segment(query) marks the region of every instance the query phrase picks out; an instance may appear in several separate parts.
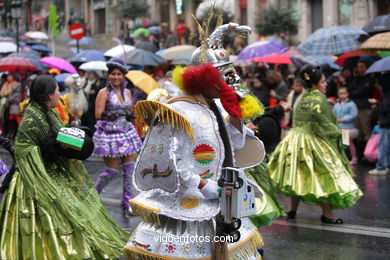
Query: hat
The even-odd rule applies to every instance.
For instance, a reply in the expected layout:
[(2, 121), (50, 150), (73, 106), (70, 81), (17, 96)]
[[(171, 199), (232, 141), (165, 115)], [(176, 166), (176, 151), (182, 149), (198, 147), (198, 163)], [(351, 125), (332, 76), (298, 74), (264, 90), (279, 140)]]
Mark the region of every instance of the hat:
[(334, 97), (328, 97), (327, 100), (327, 102), (333, 104), (333, 105), (337, 103), (337, 99)]
[(118, 69), (124, 74), (126, 74), (128, 72), (128, 68), (127, 67), (124, 63), (123, 60), (115, 58), (111, 58), (107, 63), (106, 65), (108, 68), (108, 73), (111, 73), (114, 69)]

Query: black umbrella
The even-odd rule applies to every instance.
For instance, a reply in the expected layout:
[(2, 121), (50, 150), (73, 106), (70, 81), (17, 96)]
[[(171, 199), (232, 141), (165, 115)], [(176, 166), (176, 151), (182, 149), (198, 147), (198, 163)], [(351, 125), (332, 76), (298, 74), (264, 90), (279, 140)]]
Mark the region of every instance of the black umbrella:
[(390, 31), (390, 15), (381, 15), (383, 16), (378, 16), (369, 21), (362, 29), (371, 35), (372, 35), (377, 33)]
[(154, 44), (150, 42), (146, 41), (142, 41), (138, 43), (133, 46), (139, 49), (141, 49), (151, 52), (155, 53), (154, 52), (158, 51), (158, 47)]
[(126, 57), (121, 57), (119, 58), (123, 60), (125, 58), (125, 60), (127, 64), (137, 65), (146, 66), (157, 66), (165, 63), (166, 62), (164, 59), (157, 55), (151, 52), (140, 49), (136, 49), (126, 53)]

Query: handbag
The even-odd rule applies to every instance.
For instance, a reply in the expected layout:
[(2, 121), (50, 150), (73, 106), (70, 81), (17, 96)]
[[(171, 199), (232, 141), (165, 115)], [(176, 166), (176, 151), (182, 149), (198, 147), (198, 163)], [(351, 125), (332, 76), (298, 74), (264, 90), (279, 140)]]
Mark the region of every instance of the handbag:
[(378, 156), (379, 144), (380, 134), (376, 134), (372, 136), (371, 136), (368, 141), (365, 148), (364, 152), (364, 156), (368, 161), (373, 162), (374, 162), (378, 160)]

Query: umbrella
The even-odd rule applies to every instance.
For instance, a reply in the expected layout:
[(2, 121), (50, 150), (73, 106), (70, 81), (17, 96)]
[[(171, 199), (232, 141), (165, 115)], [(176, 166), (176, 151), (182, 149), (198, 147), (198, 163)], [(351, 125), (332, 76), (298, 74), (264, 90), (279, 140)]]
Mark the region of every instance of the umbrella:
[(293, 49), (288, 49), (290, 50), (285, 51), (283, 54), (289, 57), (293, 56), (294, 55), (301, 55), (303, 54), (298, 51)]
[(373, 73), (378, 73), (383, 72), (390, 71), (390, 57), (387, 57), (377, 61), (370, 66), (366, 72), (366, 74)]
[(328, 64), (332, 69), (337, 70), (341, 69), (342, 68), (338, 65), (334, 63), (336, 58), (331, 56), (312, 56), (314, 59), (318, 61), (320, 65), (324, 64)]
[(271, 36), (266, 38), (267, 41), (271, 41), (277, 43), (278, 43), (284, 46), (289, 46), (289, 45), (288, 41), (278, 36)]
[(36, 71), (37, 68), (32, 62), (25, 58), (19, 57), (7, 57), (0, 60), (0, 71), (7, 71), (11, 72), (20, 71)]
[(139, 28), (135, 30), (132, 34), (133, 37), (136, 37), (142, 35), (145, 37), (149, 37), (150, 35), (150, 31), (148, 29), (144, 28)]
[(127, 79), (131, 80), (133, 84), (139, 88), (147, 94), (148, 94), (153, 90), (159, 88), (157, 81), (152, 77), (146, 73), (142, 71), (135, 70), (131, 70), (125, 75)]
[[(79, 45), (92, 45), (96, 43), (91, 37), (84, 36), (84, 37), (79, 40)], [(76, 46), (77, 45), (77, 41), (76, 40), (72, 40), (68, 42), (68, 45)]]
[(390, 56), (390, 51), (379, 51), (377, 52), (381, 58), (384, 58)]
[(165, 63), (165, 60), (159, 56), (158, 56), (151, 52), (139, 49), (135, 49), (127, 54), (126, 56), (126, 60), (125, 60), (127, 64), (141, 65), (144, 66), (155, 66), (160, 65)]
[(161, 49), (155, 52), (155, 54), (159, 56), (163, 56), (161, 55), (168, 49)]
[(374, 18), (364, 25), (363, 30), (372, 35), (377, 33), (390, 31), (390, 15), (381, 15), (383, 16), (378, 16)]
[(160, 56), (167, 60), (173, 60), (177, 58), (179, 58), (183, 56), (187, 56), (192, 55), (192, 54), (197, 47), (190, 45), (178, 45), (169, 48), (164, 51)]
[(123, 44), (125, 45), (118, 45), (110, 49), (104, 53), (104, 56), (111, 57), (116, 57), (116, 58), (120, 57), (124, 55), (124, 53), (127, 53), (135, 49), (135, 47), (134, 46)]
[(152, 27), (148, 27), (147, 30), (152, 34), (156, 35), (162, 32), (162, 30), (160, 26), (150, 26)]
[(141, 49), (155, 53), (158, 49), (158, 47), (154, 44), (150, 42), (146, 41), (142, 41), (136, 44), (135, 45), (136, 48)]
[(361, 45), (359, 49), (374, 50), (390, 50), (390, 32), (385, 32), (387, 33), (380, 33), (373, 36), (368, 39)]
[(2, 42), (0, 45), (0, 53), (8, 53), (15, 52), (17, 51), (17, 47), (15, 43), (7, 42)]
[(73, 76), (72, 75), (71, 73), (62, 73), (56, 76), (55, 77), (56, 80), (58, 84), (64, 84), (64, 83), (67, 77), (68, 78), (69, 76)]
[(50, 67), (55, 68), (61, 71), (61, 70), (66, 71), (72, 73), (77, 73), (77, 72), (73, 65), (71, 64), (67, 61), (61, 58), (52, 56), (48, 56), (41, 59), (40, 58), (40, 62)]
[(46, 33), (39, 31), (30, 31), (25, 34), (28, 38), (40, 40), (46, 40), (48, 39), (48, 35)]
[(239, 54), (237, 60), (238, 61), (247, 61), (253, 58), (262, 57), (266, 56), (271, 54), (284, 52), (287, 48), (281, 44), (268, 41), (259, 41), (245, 47)]
[(12, 53), (12, 54), (8, 56), (11, 57), (20, 57), (29, 59), (38, 60), (40, 59), (40, 54), (37, 52), (32, 50), (30, 51), (24, 51), (17, 53)]
[(32, 45), (31, 48), (33, 50), (41, 52), (49, 52), (51, 53), (52, 51), (53, 50), (45, 45), (41, 44), (35, 44), (37, 45)]
[(368, 34), (361, 30), (356, 27), (349, 25), (343, 25), (341, 26), (333, 26), (326, 28), (322, 28), (317, 30), (312, 34), (303, 42), (297, 47), (297, 50), (307, 55), (335, 55), (350, 51), (356, 50), (360, 44), (359, 39), (363, 36), (368, 36)]
[(181, 56), (174, 59), (173, 58), (172, 64), (177, 65), (187, 65), (191, 64), (192, 57), (192, 53), (188, 53), (185, 55)]
[(347, 52), (345, 53), (340, 56), (339, 57), (334, 63), (341, 66), (344, 66), (345, 62), (349, 59), (356, 59), (356, 60), (360, 58), (360, 56), (378, 56), (378, 54), (377, 53), (373, 51), (361, 50), (353, 50), (355, 51)]
[(283, 54), (272, 54), (264, 57), (260, 57), (252, 59), (250, 59), (251, 61), (258, 62), (262, 62), (274, 64), (291, 64), (292, 62), (290, 58), (287, 55)]
[(0, 41), (3, 42), (10, 42), (15, 43), (16, 42), (15, 38), (11, 37), (0, 37)]
[(299, 68), (307, 64), (309, 64), (315, 66), (319, 66), (320, 64), (320, 62), (314, 58), (310, 56), (302, 55), (294, 55), (290, 57), (294, 65), (298, 68)]
[(98, 50), (84, 50), (76, 55), (75, 57), (71, 59), (71, 62), (75, 62), (82, 63), (92, 61), (106, 61), (106, 59), (103, 52)]
[(43, 72), (49, 70), (47, 69), (51, 69), (50, 68), (40, 62), (39, 60), (35, 59), (27, 59), (36, 66), (36, 70), (39, 71)]
[(78, 68), (85, 71), (108, 71), (108, 69), (105, 61), (92, 61), (84, 63)]

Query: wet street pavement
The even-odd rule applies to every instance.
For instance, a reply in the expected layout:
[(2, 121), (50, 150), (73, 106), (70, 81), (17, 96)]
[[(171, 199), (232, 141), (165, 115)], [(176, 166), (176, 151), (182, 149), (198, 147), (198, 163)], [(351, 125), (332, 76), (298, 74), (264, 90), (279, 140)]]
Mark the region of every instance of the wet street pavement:
[[(364, 194), (354, 207), (335, 211), (336, 215), (343, 218), (345, 224), (339, 225), (325, 225), (320, 222), (321, 211), (319, 207), (310, 206), (302, 203), (297, 214), (296, 221), (287, 221), (283, 219), (276, 219), (271, 226), (262, 227), (260, 231), (263, 236), (265, 247), (264, 260), (309, 260), (313, 259), (320, 260), (390, 260), (390, 176), (371, 176), (367, 173), (373, 166), (359, 165), (355, 167), (356, 179)], [(125, 217), (120, 207), (120, 200), (122, 192), (122, 179), (119, 175), (101, 194), (102, 199), (111, 215), (120, 226), (129, 231), (133, 231), (140, 221), (138, 217)], [(98, 158), (90, 158), (84, 164), (95, 181), (104, 167), (102, 159)], [(289, 199), (280, 195), (281, 202), (288, 211)], [(1, 152), (0, 156), (4, 159), (5, 153)], [(9, 163), (8, 159), (4, 160)]]

